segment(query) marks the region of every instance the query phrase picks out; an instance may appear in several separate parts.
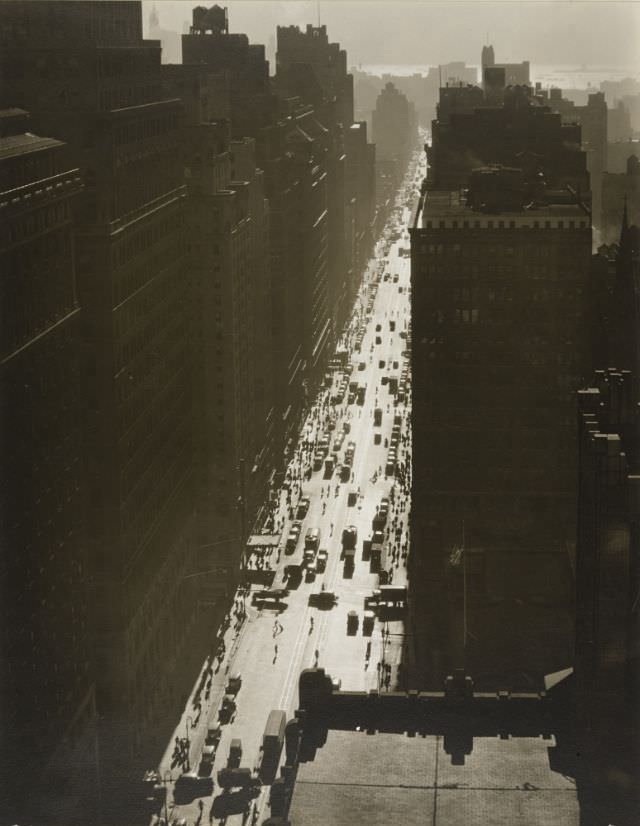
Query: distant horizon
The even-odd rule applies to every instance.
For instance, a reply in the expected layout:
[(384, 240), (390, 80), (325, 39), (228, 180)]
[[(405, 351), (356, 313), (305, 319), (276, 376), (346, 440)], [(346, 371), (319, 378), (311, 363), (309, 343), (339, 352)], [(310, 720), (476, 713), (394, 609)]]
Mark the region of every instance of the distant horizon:
[[(398, 65), (435, 65), (458, 60), (473, 64), (479, 62), (482, 46), (490, 42), (494, 46), (497, 62), (519, 62), (527, 60), (536, 65), (587, 65), (594, 56), (602, 67), (639, 66), (640, 3), (563, 0), (531, 2), (480, 0), (476, 2), (440, 2), (400, 0), (343, 0), (339, 2), (300, 0), (221, 0), (220, 4), (227, 7), (230, 32), (246, 33), (252, 43), (264, 45), (270, 55), (275, 48), (277, 25), (298, 25), (303, 29), (308, 25), (326, 25), (329, 42), (337, 42), (346, 50), (349, 64)], [(143, 23), (147, 28), (149, 14), (155, 5), (161, 26), (181, 34), (185, 23), (190, 21), (195, 0), (142, 0)]]

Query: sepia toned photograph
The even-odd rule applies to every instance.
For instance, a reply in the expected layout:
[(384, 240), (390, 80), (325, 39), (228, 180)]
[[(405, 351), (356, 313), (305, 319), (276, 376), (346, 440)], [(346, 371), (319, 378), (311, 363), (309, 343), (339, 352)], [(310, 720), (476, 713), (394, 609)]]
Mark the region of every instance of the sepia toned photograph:
[(0, 826), (640, 826), (640, 0), (204, 0), (0, 0)]

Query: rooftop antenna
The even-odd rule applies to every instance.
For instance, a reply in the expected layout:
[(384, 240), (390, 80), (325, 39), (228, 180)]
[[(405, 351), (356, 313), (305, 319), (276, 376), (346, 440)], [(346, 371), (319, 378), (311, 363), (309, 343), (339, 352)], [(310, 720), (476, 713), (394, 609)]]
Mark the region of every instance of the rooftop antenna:
[(439, 67), (439, 88), (442, 88), (442, 68), (440, 64)]

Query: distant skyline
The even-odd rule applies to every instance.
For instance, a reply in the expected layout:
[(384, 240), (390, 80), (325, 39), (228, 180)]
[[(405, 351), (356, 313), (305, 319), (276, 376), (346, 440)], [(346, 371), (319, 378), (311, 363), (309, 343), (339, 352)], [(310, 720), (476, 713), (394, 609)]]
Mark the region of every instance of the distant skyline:
[[(413, 65), (435, 64), (458, 60), (479, 64), (482, 45), (492, 42), (499, 62), (528, 60), (533, 64), (640, 67), (640, 2), (619, 2), (615, 0), (541, 0), (505, 0), (501, 2), (478, 0), (449, 0), (445, 3), (426, 0), (315, 0), (231, 0), (226, 2), (217, 3), (228, 8), (230, 31), (247, 34), (251, 42), (265, 44), (268, 52), (274, 47), (277, 25), (308, 25), (326, 24), (330, 41), (337, 41), (348, 52), (348, 66), (396, 64)], [(200, 3), (189, 0), (142, 0), (145, 27), (154, 4), (158, 12), (160, 26), (181, 33), (195, 5), (215, 5), (210, 0)]]

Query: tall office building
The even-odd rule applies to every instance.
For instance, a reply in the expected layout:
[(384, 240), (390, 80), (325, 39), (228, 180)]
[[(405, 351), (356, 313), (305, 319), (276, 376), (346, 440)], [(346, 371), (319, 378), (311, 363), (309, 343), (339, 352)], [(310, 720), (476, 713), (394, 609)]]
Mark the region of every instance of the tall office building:
[(327, 276), (328, 256), (327, 168), (321, 161), (328, 149), (327, 129), (315, 116), (312, 108), (294, 100), (286, 101), (271, 88), (264, 46), (250, 44), (246, 35), (229, 34), (224, 13), (218, 15), (214, 8), (214, 16), (203, 20), (195, 10), (190, 34), (183, 36), (183, 60), (185, 64), (203, 64), (213, 71), (225, 71), (229, 79), (229, 111), (233, 139), (255, 138), (258, 166), (265, 172), (265, 189), (270, 205), (270, 259), (272, 278), (272, 331), (274, 346), (274, 374), (275, 396), (278, 404), (275, 433), (278, 456), (285, 452), (297, 430), (305, 397), (322, 375), (330, 341), (329, 297)]
[(389, 81), (378, 95), (375, 109), (372, 114), (372, 139), (376, 147), (376, 192), (379, 204), (389, 209), (396, 189), (399, 184), (410, 154), (417, 142), (417, 123), (414, 105)]
[(65, 140), (78, 161), (85, 184), (77, 215), (77, 274), (87, 358), (86, 375), (82, 385), (88, 395), (89, 423), (86, 451), (88, 476), (88, 579), (90, 583), (97, 700), (100, 709), (101, 791), (109, 800), (109, 810), (115, 818), (127, 785), (167, 734), (162, 728), (167, 710), (182, 696), (188, 676), (184, 658), (196, 648), (197, 585), (188, 575), (193, 549), (194, 420), (193, 413), (193, 313), (185, 234), (185, 190), (178, 149), (181, 135), (181, 102), (162, 95), (159, 42), (142, 40), (141, 4), (134, 2), (37, 2), (6, 4), (3, 8), (1, 89), (5, 102), (31, 109), (37, 130)]
[[(541, 109), (526, 96), (506, 97), (504, 105), (443, 112), (446, 121), (434, 123), (433, 162), (411, 233), (413, 372), (412, 586), (429, 617), (420, 636), (426, 680), (437, 682), (453, 666), (465, 665), (481, 683), (508, 686), (562, 667), (571, 661), (571, 586), (570, 561), (575, 533), (576, 438), (573, 395), (587, 374), (589, 350), (586, 322), (591, 229), (589, 209), (575, 195), (588, 189), (585, 159), (577, 140), (569, 151), (559, 117)], [(537, 134), (537, 153), (532, 156), (526, 144)], [(511, 165), (472, 166), (500, 160)]]
[(82, 389), (85, 366), (73, 236), (73, 201), (82, 189), (79, 170), (70, 165), (64, 142), (33, 133), (26, 111), (16, 109), (0, 111), (1, 292), (2, 480), (0, 503), (4, 547), (0, 583), (3, 612), (1, 701), (4, 732), (0, 749), (1, 798), (4, 816), (17, 820), (49, 813), (52, 823), (70, 823), (79, 815), (76, 806), (96, 782), (98, 766), (94, 672), (92, 666), (88, 589), (89, 568), (85, 516), (85, 399)]
[(596, 371), (590, 386), (578, 393), (579, 417), (579, 455), (576, 578), (575, 703), (578, 747), (584, 767), (585, 786), (590, 791), (585, 803), (595, 812), (593, 797), (608, 801), (609, 817), (626, 822), (631, 811), (638, 812), (637, 768), (640, 726), (637, 702), (640, 690), (638, 604), (640, 600), (640, 567), (638, 527), (640, 516), (640, 476), (638, 472), (638, 452), (640, 429), (636, 391), (630, 370), (609, 369)]
[(336, 122), (341, 123), (344, 129), (351, 125), (354, 119), (354, 107), (353, 76), (347, 72), (347, 52), (337, 43), (330, 43), (325, 25), (315, 27), (309, 24), (303, 32), (298, 26), (277, 26), (277, 37), (276, 75), (286, 76), (293, 72), (300, 72), (302, 67), (309, 67), (315, 81), (327, 100), (331, 101), (335, 111), (334, 115)]
[(196, 64), (163, 66), (163, 80), (167, 94), (182, 99), (187, 119), (181, 150), (189, 193), (188, 226), (198, 312), (196, 356), (195, 360), (201, 467), (199, 521), (200, 570), (218, 571), (204, 590), (208, 592), (228, 590), (232, 586), (244, 541), (267, 494), (274, 461), (273, 446), (274, 415), (271, 320), (271, 286), (268, 250), (269, 226), (262, 171), (256, 168), (255, 141), (250, 138), (230, 140), (228, 77)]

